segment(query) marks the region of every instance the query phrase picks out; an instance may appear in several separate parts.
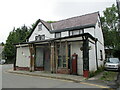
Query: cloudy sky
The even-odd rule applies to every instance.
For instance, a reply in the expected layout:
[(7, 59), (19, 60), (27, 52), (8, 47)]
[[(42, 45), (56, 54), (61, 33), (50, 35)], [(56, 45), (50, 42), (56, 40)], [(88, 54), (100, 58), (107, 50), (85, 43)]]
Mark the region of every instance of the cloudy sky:
[(50, 20), (55, 21), (72, 17), (94, 12), (99, 11), (102, 16), (102, 11), (106, 9), (104, 8), (111, 7), (112, 4), (116, 4), (116, 0), (1, 0), (0, 3), (0, 43), (3, 42), (5, 42), (11, 30), (12, 32), (14, 26), (15, 28), (20, 27), (25, 24), (25, 25), (29, 26), (35, 22), (35, 21), (39, 19), (44, 19), (42, 20), (48, 21)]

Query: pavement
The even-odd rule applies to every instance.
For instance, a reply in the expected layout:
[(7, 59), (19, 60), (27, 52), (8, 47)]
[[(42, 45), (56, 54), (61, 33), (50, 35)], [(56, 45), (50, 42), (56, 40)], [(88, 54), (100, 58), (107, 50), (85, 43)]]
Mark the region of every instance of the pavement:
[[(9, 69), (13, 67), (11, 66), (13, 65), (3, 65), (2, 68), (2, 86), (3, 90), (5, 88), (101, 88), (100, 90), (102, 89), (103, 90), (102, 88), (110, 88), (106, 85), (95, 83), (90, 83), (92, 82), (88, 83), (86, 81), (88, 80), (82, 76), (71, 75), (59, 74), (53, 74), (46, 72), (39, 72), (41, 71), (35, 72), (21, 71), (18, 73), (19, 72), (12, 72), (12, 68), (11, 70)], [(70, 77), (72, 77), (73, 81), (72, 82)], [(33, 74), (31, 76), (31, 73), (35, 73)], [(24, 73), (22, 74), (21, 72), (22, 72)], [(58, 76), (60, 77), (55, 77)], [(75, 80), (78, 79), (80, 80)], [(45, 75), (46, 73), (46, 77)], [(61, 78), (62, 76), (62, 80)], [(26, 72), (28, 73), (25, 73)], [(73, 79), (74, 78), (76, 79)]]
[(85, 78), (82, 76), (71, 75), (65, 74), (56, 74), (48, 72), (40, 71), (28, 72), (30, 71), (15, 71), (11, 69), (6, 71), (6, 72), (10, 73), (19, 74), (33, 76), (41, 77), (50, 78), (58, 79), (71, 81), (79, 83), (81, 82), (85, 84), (86, 83), (90, 83), (95, 85), (96, 83), (96, 85), (107, 86), (110, 88), (112, 88), (116, 90), (120, 90), (120, 86), (119, 88), (120, 82), (120, 72), (116, 72), (118, 73), (115, 78), (114, 81), (104, 81), (100, 80), (100, 78), (103, 74), (103, 72), (102, 72), (99, 74), (93, 77), (89, 78)]
[(11, 70), (6, 71), (10, 73), (20, 74), (34, 76), (44, 77), (51, 78), (60, 79), (74, 81), (75, 82), (79, 82), (84, 81), (87, 79), (82, 76), (71, 75), (65, 74), (56, 74), (48, 72), (40, 71), (28, 72), (30, 71), (15, 71), (11, 69)]

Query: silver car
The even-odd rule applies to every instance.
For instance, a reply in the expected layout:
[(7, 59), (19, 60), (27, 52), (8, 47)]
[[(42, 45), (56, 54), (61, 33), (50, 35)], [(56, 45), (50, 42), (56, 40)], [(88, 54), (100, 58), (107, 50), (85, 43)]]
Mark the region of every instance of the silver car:
[(5, 59), (0, 59), (0, 64), (4, 64), (6, 62)]
[(120, 70), (120, 60), (117, 58), (107, 58), (106, 62), (105, 63), (105, 70), (113, 70), (117, 71)]

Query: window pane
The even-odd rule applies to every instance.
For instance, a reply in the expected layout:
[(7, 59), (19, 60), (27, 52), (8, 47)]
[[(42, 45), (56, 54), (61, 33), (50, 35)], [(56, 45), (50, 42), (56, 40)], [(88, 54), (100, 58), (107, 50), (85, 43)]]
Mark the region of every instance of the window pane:
[(72, 36), (72, 31), (70, 31), (70, 36)]
[(58, 67), (62, 67), (62, 60), (61, 56), (58, 56)]
[(41, 24), (39, 25), (38, 26), (38, 30), (42, 30), (42, 24)]
[(45, 35), (41, 35), (41, 40), (45, 40)]
[(61, 36), (61, 33), (55, 33), (55, 37), (58, 38), (62, 37)]
[(84, 32), (81, 30), (78, 32), (81, 34)]
[(78, 35), (79, 34), (79, 30), (75, 30), (74, 32), (73, 30), (73, 35)]
[(61, 47), (60, 45), (57, 45), (57, 49), (58, 57), (58, 67), (66, 67), (66, 51), (65, 53), (66, 49), (65, 43), (61, 43)]

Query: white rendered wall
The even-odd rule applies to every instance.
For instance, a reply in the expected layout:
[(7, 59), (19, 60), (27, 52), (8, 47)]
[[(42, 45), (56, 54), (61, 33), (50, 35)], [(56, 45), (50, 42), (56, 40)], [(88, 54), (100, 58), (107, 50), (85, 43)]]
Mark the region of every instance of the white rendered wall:
[(97, 69), (97, 68), (96, 65), (97, 67), (96, 62), (96, 57), (95, 44), (94, 44), (90, 42), (89, 41), (89, 45), (91, 48), (89, 51), (89, 71), (96, 71)]
[(29, 43), (31, 41), (35, 41), (35, 36), (41, 35), (45, 35), (45, 39), (47, 39), (54, 38), (54, 34), (51, 34), (43, 24), (42, 25), (42, 30), (38, 30), (38, 25), (42, 23), (40, 22), (35, 29), (29, 39)]
[[(95, 29), (95, 37), (98, 39), (97, 44), (97, 54), (98, 64), (99, 68), (102, 64), (103, 66), (103, 61), (105, 60), (105, 56), (104, 45), (103, 33), (102, 32), (101, 25), (99, 28), (98, 23), (97, 21)], [(103, 60), (101, 62), (100, 58), (101, 60), (100, 55), (100, 50), (102, 50)], [(99, 17), (98, 20), (99, 22)]]
[(19, 47), (21, 48), (17, 48), (16, 62), (16, 66), (23, 67), (30, 67), (30, 52), (28, 47)]
[(74, 55), (74, 53), (78, 54), (77, 67), (77, 71), (78, 75), (83, 75), (83, 53), (80, 49), (81, 46), (82, 48), (82, 43), (78, 42), (72, 42), (71, 45), (71, 57), (73, 53)]
[(95, 34), (95, 30), (94, 27), (90, 27), (92, 28), (88, 28), (84, 29), (84, 33), (88, 33), (91, 34), (94, 38)]
[[(105, 59), (105, 56), (104, 47), (101, 43), (97, 42), (97, 53), (98, 65), (99, 67), (104, 65), (103, 64), (103, 63)], [(100, 50), (102, 50), (103, 60), (101, 60), (100, 54)]]

